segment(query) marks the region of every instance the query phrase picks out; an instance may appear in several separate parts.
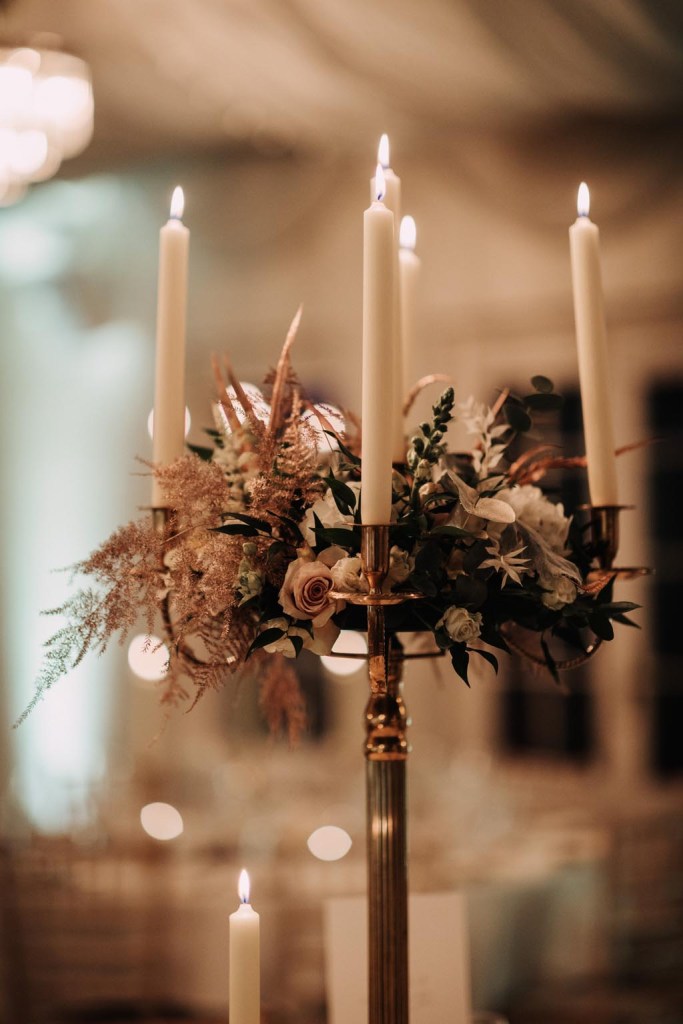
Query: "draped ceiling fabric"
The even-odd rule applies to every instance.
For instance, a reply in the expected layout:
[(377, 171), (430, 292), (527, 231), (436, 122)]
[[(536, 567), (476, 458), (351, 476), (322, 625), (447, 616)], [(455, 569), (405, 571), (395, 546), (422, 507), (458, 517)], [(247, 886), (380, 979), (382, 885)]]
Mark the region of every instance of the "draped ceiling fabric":
[(683, 87), (683, 7), (678, 0), (394, 0), (192, 0), (14, 0), (7, 5), (6, 32), (56, 31), (93, 63), (97, 99), (97, 134), (88, 161), (194, 147), (253, 146), (343, 150), (364, 146), (380, 124), (406, 143), (460, 130), (523, 129), (554, 119), (593, 118), (639, 118), (679, 114)]

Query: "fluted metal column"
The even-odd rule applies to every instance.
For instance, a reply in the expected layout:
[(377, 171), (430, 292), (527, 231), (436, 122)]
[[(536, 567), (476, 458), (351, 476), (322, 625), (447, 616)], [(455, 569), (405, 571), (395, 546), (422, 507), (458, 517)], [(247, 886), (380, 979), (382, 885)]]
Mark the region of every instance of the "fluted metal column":
[(406, 738), (407, 716), (401, 693), (402, 652), (398, 644), (391, 645), (386, 633), (381, 587), (388, 568), (388, 527), (364, 527), (362, 553), (365, 573), (370, 583), (370, 602), (375, 594), (377, 603), (368, 605), (368, 652), (370, 695), (366, 710), (366, 793), (367, 811), (369, 1024), (408, 1024), (408, 971), (406, 762), (409, 750)]
[(408, 1024), (408, 964), (406, 767), (408, 748), (406, 737), (407, 715), (400, 691), (400, 658), (390, 657), (386, 692), (372, 692), (366, 710), (366, 759), (369, 961), (369, 1024)]

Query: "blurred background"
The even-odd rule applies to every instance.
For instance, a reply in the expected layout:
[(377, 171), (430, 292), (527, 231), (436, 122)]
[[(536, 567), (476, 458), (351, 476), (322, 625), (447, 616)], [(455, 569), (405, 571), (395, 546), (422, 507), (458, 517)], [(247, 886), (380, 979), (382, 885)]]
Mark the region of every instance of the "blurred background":
[[(620, 585), (619, 597), (641, 602), (640, 632), (623, 628), (594, 662), (568, 676), (564, 690), (513, 661), (497, 679), (484, 665), (469, 691), (450, 673), (410, 666), (404, 689), (413, 720), (410, 774), (411, 885), (415, 893), (467, 892), (474, 1004), (507, 1013), (513, 1024), (544, 1022), (674, 1022), (683, 1021), (683, 632), (681, 625), (683, 458), (682, 233), (683, 9), (677, 0), (343, 0), (6, 0), (0, 4), (0, 47), (62, 46), (88, 63), (95, 103), (92, 141), (88, 88), (77, 94), (79, 130), (16, 154), (0, 130), (1, 527), (0, 1020), (5, 1024), (108, 1020), (227, 1019), (227, 917), (236, 907), (236, 875), (247, 865), (262, 923), (264, 1013), (271, 1021), (325, 1021), (325, 901), (365, 891), (362, 720), (366, 686), (362, 670), (335, 676), (316, 660), (300, 663), (311, 716), (311, 731), (297, 751), (267, 739), (249, 680), (166, 719), (153, 684), (131, 671), (126, 644), (79, 666), (15, 732), (10, 726), (30, 699), (44, 641), (56, 625), (39, 614), (64, 600), (70, 566), (148, 502), (149, 481), (135, 456), (150, 457), (147, 418), (152, 404), (158, 234), (175, 184), (183, 184), (191, 240), (187, 378), (192, 442), (210, 425), (211, 352), (228, 352), (242, 380), (258, 383), (276, 360), (293, 311), (305, 304), (293, 361), (311, 395), (359, 409), (362, 221), (380, 133), (389, 133), (405, 211), (416, 218), (420, 259), (419, 342), (411, 377), (438, 370), (453, 376), (458, 399), (491, 399), (499, 385), (524, 386), (535, 372), (549, 375), (568, 401), (551, 430), (568, 455), (583, 453), (567, 235), (581, 179), (591, 185), (591, 216), (600, 225), (617, 444), (663, 438), (618, 460), (620, 491), (625, 505), (620, 564), (654, 566), (654, 577)], [(323, 824), (345, 829), (353, 844), (340, 860), (320, 861), (306, 841)], [(0, 128), (6, 128), (17, 101), (6, 73), (0, 76)], [(587, 497), (581, 474), (563, 478), (561, 496), (571, 507)], [(9, 172), (21, 163), (36, 182), (24, 192)], [(170, 821), (140, 810), (158, 802), (171, 805)]]

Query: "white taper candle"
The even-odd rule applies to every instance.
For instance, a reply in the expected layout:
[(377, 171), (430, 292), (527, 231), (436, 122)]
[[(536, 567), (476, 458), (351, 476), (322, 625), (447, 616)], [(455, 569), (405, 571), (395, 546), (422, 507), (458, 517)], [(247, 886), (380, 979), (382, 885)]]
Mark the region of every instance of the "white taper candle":
[[(394, 351), (392, 361), (394, 369), (393, 377), (394, 385), (394, 410), (391, 429), (392, 445), (392, 460), (397, 463), (405, 463), (406, 447), (402, 408), (405, 396), (405, 372), (402, 350), (401, 309), (398, 251), (399, 241), (398, 234), (401, 215), (401, 180), (390, 167), (390, 152), (388, 135), (383, 134), (378, 145), (378, 165), (382, 167), (384, 183), (384, 204), (394, 215), (394, 305), (393, 309), (394, 325)], [(372, 177), (370, 185), (371, 189), (371, 203), (377, 197), (377, 184), (376, 177)]]
[(580, 384), (590, 499), (593, 506), (618, 505), (618, 496), (614, 439), (611, 411), (607, 337), (602, 288), (598, 226), (589, 219), (589, 194), (587, 184), (581, 183), (578, 195), (578, 217), (569, 230), (575, 319)]
[[(170, 219), (160, 230), (159, 268), (157, 311), (156, 364), (154, 413), (153, 422), (153, 463), (160, 465), (168, 465), (184, 453), (185, 399), (185, 359), (186, 319), (189, 231), (182, 222), (184, 199), (182, 189), (177, 187), (173, 194)], [(159, 482), (154, 478), (152, 488), (152, 508), (167, 507), (168, 503)]]
[(394, 272), (395, 268), (394, 215), (383, 203), (383, 169), (377, 165), (377, 195), (364, 215), (363, 287), (362, 447), (361, 508), (363, 524), (383, 524), (389, 522), (391, 511), (392, 431), (395, 405), (393, 381), (394, 367)]
[(260, 919), (249, 903), (249, 877), (244, 869), (240, 875), (238, 889), (240, 900), (240, 905), (237, 911), (230, 915), (229, 970), (229, 1024), (260, 1024)]

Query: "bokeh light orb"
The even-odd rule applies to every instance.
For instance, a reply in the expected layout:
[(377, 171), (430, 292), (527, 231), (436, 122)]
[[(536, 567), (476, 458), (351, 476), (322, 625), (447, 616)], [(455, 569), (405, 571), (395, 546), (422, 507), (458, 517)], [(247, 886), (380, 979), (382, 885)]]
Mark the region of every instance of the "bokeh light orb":
[[(366, 662), (359, 658), (347, 658), (331, 656), (322, 656), (321, 661), (326, 670), (334, 676), (343, 677), (349, 676), (365, 668)], [(354, 654), (367, 655), (367, 640), (363, 634), (347, 630), (342, 630), (333, 647), (333, 652), (337, 651)]]
[(344, 829), (333, 825), (326, 825), (317, 829), (308, 837), (307, 844), (309, 850), (316, 858), (326, 861), (334, 861), (342, 858), (350, 851), (352, 844), (352, 839)]
[[(188, 407), (186, 405), (185, 412), (185, 425), (184, 436), (187, 437), (191, 427), (191, 415)], [(148, 433), (151, 439), (153, 436), (154, 411), (153, 408), (149, 414), (147, 424)]]
[(158, 637), (139, 634), (130, 642), (128, 650), (128, 663), (131, 670), (138, 678), (150, 682), (155, 682), (164, 678), (168, 670), (169, 652), (165, 644)]
[(183, 820), (179, 811), (171, 805), (163, 802), (154, 802), (144, 806), (141, 810), (140, 817), (142, 827), (147, 834), (153, 838), (162, 841), (167, 841), (177, 838), (184, 830)]

